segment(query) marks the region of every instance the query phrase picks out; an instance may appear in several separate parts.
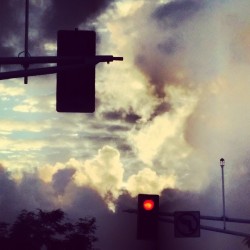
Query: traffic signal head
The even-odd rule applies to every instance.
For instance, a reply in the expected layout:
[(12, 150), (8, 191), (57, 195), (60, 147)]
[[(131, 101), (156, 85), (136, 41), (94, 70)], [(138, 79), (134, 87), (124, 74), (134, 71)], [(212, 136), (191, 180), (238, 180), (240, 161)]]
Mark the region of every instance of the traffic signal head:
[[(90, 113), (95, 111), (95, 64), (88, 63), (84, 64), (84, 58), (90, 57), (94, 57), (96, 53), (96, 33), (93, 31), (67, 30), (59, 30), (57, 38), (57, 56), (61, 58), (66, 57), (83, 57), (83, 62), (63, 62), (58, 61), (58, 67), (65, 70), (59, 70), (57, 74), (57, 99), (56, 108), (58, 112), (69, 112)], [(70, 66), (67, 70), (67, 66)]]
[(138, 197), (137, 221), (137, 239), (152, 240), (156, 240), (158, 231), (158, 223), (159, 201), (159, 195), (141, 194), (139, 194)]

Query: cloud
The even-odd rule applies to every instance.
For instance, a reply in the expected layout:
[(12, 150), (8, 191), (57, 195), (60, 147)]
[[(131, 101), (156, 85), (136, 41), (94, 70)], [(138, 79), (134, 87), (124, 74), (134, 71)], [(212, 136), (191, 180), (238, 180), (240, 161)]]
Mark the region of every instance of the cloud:
[(15, 214), (18, 210), (17, 206), (18, 206), (19, 202), (15, 205), (14, 205), (19, 199), (18, 193), (16, 187), (15, 182), (9, 179), (9, 175), (6, 172), (2, 165), (0, 171), (1, 186), (2, 186), (0, 193), (0, 204), (2, 213), (1, 214), (2, 218), (0, 219), (6, 218), (6, 220), (7, 220), (11, 219), (11, 215), (12, 217), (14, 212)]
[(0, 52), (1, 56), (13, 56), (14, 53), (17, 53), (16, 48), (20, 47), (20, 37), (24, 36), (21, 36), (22, 26), (21, 18), (24, 14), (24, 4), (23, 4), (19, 1), (13, 1), (3, 0), (2, 2), (1, 0), (0, 20), (1, 24), (0, 31), (1, 36), (0, 41)]
[(0, 84), (0, 92), (2, 97), (10, 97), (21, 96), (25, 94), (25, 90), (24, 89), (20, 87), (12, 86), (11, 87), (6, 85), (7, 84)]
[(35, 209), (39, 207), (46, 207), (49, 209), (53, 208), (51, 197), (51, 191), (49, 187), (45, 185), (39, 180), (33, 176), (27, 175), (23, 178), (19, 184), (18, 184), (11, 178), (9, 173), (2, 166), (0, 171), (1, 171), (0, 175), (1, 181), (1, 187), (0, 198), (1, 200), (0, 205), (2, 213), (1, 214), (1, 221), (6, 221), (8, 222), (13, 220), (17, 214), (23, 209)]
[(1, 138), (0, 148), (4, 150), (8, 150), (8, 151), (16, 153), (19, 152), (24, 152), (33, 151), (31, 150), (37, 151), (46, 146), (46, 142), (43, 140), (25, 139), (9, 139), (8, 137), (4, 136)]
[(26, 99), (22, 101), (22, 103), (17, 105), (13, 107), (13, 111), (18, 112), (26, 113), (29, 112), (36, 113), (41, 112), (45, 113), (50, 112), (55, 112), (55, 98), (54, 94), (53, 96), (49, 95), (51, 96), (41, 96), (31, 97)]
[[(229, 111), (224, 106), (223, 101), (232, 104), (229, 100), (240, 103), (236, 95), (241, 96), (241, 88), (245, 88), (248, 72), (241, 64), (249, 62), (243, 56), (247, 50), (248, 18), (244, 11), (238, 21), (229, 20), (228, 13), (232, 13), (233, 4), (200, 2), (194, 1), (175, 1), (164, 3), (138, 1), (135, 5), (126, 1), (112, 3), (111, 7), (96, 19), (96, 26), (100, 28), (101, 41), (99, 50), (111, 51), (118, 55), (126, 54), (126, 62), (117, 62), (110, 65), (97, 66), (97, 96), (100, 103), (95, 115), (77, 116), (57, 114), (49, 124), (41, 123), (36, 129), (33, 123), (26, 125), (7, 121), (2, 123), (3, 133), (10, 133), (12, 128), (19, 132), (24, 131), (46, 131), (49, 136), (44, 140), (32, 141), (35, 145), (29, 147), (22, 141), (13, 148), (43, 150), (54, 165), (61, 160), (65, 164), (69, 158), (80, 160), (90, 166), (98, 164), (98, 159), (107, 164), (101, 154), (94, 157), (97, 151), (108, 144), (114, 149), (120, 149), (118, 162), (123, 161), (121, 169), (126, 168), (124, 175), (136, 175), (142, 168), (147, 167), (159, 174), (165, 172), (176, 175), (176, 181), (180, 187), (203, 189), (211, 180), (207, 176), (215, 170), (210, 170), (213, 163), (206, 163), (201, 170), (198, 165), (205, 160), (212, 159), (215, 163), (220, 157), (228, 156), (232, 157), (228, 146), (231, 141), (235, 142), (242, 153), (249, 143), (235, 135), (239, 124), (232, 121), (237, 120), (241, 121), (242, 114), (235, 110), (243, 110), (247, 105), (247, 98), (244, 97), (244, 105), (236, 105), (237, 109), (232, 106)], [(26, 99), (13, 109), (25, 113), (51, 110), (51, 96), (36, 97)], [(234, 88), (234, 92), (229, 91), (232, 81), (225, 75), (229, 75), (235, 82), (240, 80), (239, 89)], [(93, 178), (87, 171), (91, 167), (85, 167), (75, 173), (83, 171), (83, 180)], [(220, 109), (226, 118), (224, 127), (215, 111)], [(2, 149), (12, 145), (13, 141), (4, 136)], [(162, 21), (169, 22), (179, 22), (177, 26), (169, 25), (163, 26), (158, 23)], [(230, 23), (239, 28), (233, 37)], [(53, 8), (58, 4), (46, 6), (48, 11), (60, 11)], [(187, 177), (196, 172), (191, 182)], [(218, 141), (223, 141), (225, 146), (220, 148)], [(238, 113), (231, 117), (230, 111)], [(236, 17), (240, 8), (234, 11)], [(221, 33), (221, 39), (215, 39)], [(246, 125), (242, 130), (246, 134)], [(46, 162), (44, 156), (42, 166)], [(235, 74), (230, 74), (233, 68)], [(214, 142), (215, 137), (220, 139)], [(49, 152), (53, 147), (53, 153)]]
[(111, 199), (111, 203), (113, 198), (117, 198), (119, 196), (119, 192), (122, 186), (124, 168), (120, 160), (120, 155), (118, 151), (108, 146), (106, 146), (99, 150), (98, 155), (94, 159), (86, 161), (83, 167), (78, 166), (78, 172), (74, 175), (74, 179), (77, 185), (82, 185), (84, 184), (89, 186), (98, 191), (105, 200), (106, 198), (108, 203), (110, 202), (109, 199)]
[(172, 1), (168, 3), (160, 5), (153, 13), (153, 17), (157, 19), (158, 20), (160, 25), (174, 27), (172, 28), (178, 27), (181, 23), (185, 22), (189, 19), (192, 18), (193, 15), (200, 10), (203, 1), (191, 0), (184, 0), (180, 1)]
[(152, 193), (155, 194), (159, 194), (166, 188), (173, 188), (175, 185), (175, 178), (174, 176), (170, 176), (158, 175), (152, 170), (148, 168), (144, 168), (144, 169), (138, 172), (137, 174), (130, 176), (126, 184), (126, 187), (129, 192), (133, 197), (138, 195), (140, 193), (144, 193), (148, 194)]
[(132, 196), (136, 196), (139, 192), (148, 192), (159, 193), (166, 188), (175, 186), (175, 176), (171, 175), (167, 176), (159, 175), (153, 170), (146, 168), (133, 175), (129, 176), (127, 180), (125, 178), (125, 168), (120, 159), (120, 154), (118, 150), (109, 146), (105, 146), (99, 150), (97, 155), (91, 159), (82, 162), (76, 159), (71, 158), (70, 160), (65, 163), (58, 163), (53, 166), (49, 165), (46, 165), (37, 169), (39, 178), (40, 178), (47, 183), (52, 183), (53, 188), (59, 193), (63, 195), (66, 188), (69, 182), (73, 183), (79, 187), (87, 186), (96, 191), (103, 199), (108, 204), (111, 209), (114, 209), (114, 205), (116, 204), (116, 200), (126, 189)]
[[(183, 129), (182, 124), (183, 126), (183, 119), (185, 120), (186, 116), (190, 114), (189, 108), (193, 107), (187, 107), (185, 112), (185, 110), (178, 112), (174, 113), (168, 113), (162, 116), (158, 116), (151, 122), (142, 127), (139, 131), (135, 131), (130, 134), (131, 143), (136, 151), (138, 152), (138, 156), (141, 160), (147, 164), (152, 164), (153, 159), (158, 156), (157, 154), (162, 146), (169, 140), (173, 138), (177, 140), (180, 134)], [(148, 143), (144, 144), (146, 140)]]
[[(244, 95), (249, 76), (246, 70), (248, 66), (248, 57), (242, 54), (248, 54), (246, 43), (248, 36), (249, 16), (247, 9), (233, 2), (227, 3), (220, 1), (173, 1), (162, 4), (149, 2), (139, 2), (132, 7), (128, 2), (121, 1), (99, 18), (100, 27), (105, 29), (102, 34), (102, 41), (100, 49), (104, 49), (121, 54), (126, 53), (126, 68), (118, 64), (112, 64), (111, 69), (102, 68), (105, 72), (105, 76), (100, 75), (100, 83), (97, 88), (101, 105), (96, 112), (104, 113), (104, 118), (123, 122), (127, 113), (137, 114), (140, 119), (136, 120), (128, 134), (127, 140), (135, 155), (147, 166), (153, 166), (161, 172), (176, 173), (178, 185), (183, 188), (189, 188), (198, 190), (206, 188), (212, 180), (209, 176), (215, 175), (217, 170), (215, 166), (221, 157), (238, 158), (245, 153), (248, 146), (248, 139), (244, 140), (242, 135), (238, 136), (239, 126), (247, 139), (247, 131), (244, 124), (248, 125), (248, 117), (242, 114), (248, 105)], [(235, 148), (237, 144), (240, 153), (236, 153)], [(242, 1), (245, 7), (249, 6), (246, 1)], [(243, 102), (238, 99), (242, 94)]]
[(50, 1), (50, 3), (43, 15), (43, 33), (46, 39), (55, 40), (58, 30), (65, 29), (69, 29), (71, 30), (77, 28), (91, 18), (95, 18), (99, 14), (107, 8), (112, 1), (110, 0), (97, 0), (90, 2), (83, 1), (77, 0), (73, 2), (69, 2), (66, 0), (61, 1), (57, 0), (53, 1)]
[(93, 159), (87, 160), (84, 162), (71, 158), (68, 162), (64, 163), (58, 163), (53, 166), (47, 165), (38, 169), (38, 176), (44, 181), (48, 183), (52, 182), (58, 190), (58, 192), (62, 188), (59, 184), (63, 182), (64, 183), (72, 179), (73, 182), (78, 186), (87, 186), (97, 191), (104, 200), (107, 200), (107, 204), (113, 204), (114, 199), (116, 199), (119, 195), (119, 193), (123, 185), (123, 177), (124, 169), (122, 164), (120, 160), (120, 156), (119, 152), (115, 149), (109, 146), (104, 146)]
[[(58, 190), (67, 185), (66, 183), (70, 180), (80, 187), (83, 186), (87, 186), (97, 191), (104, 200), (112, 207), (115, 203), (115, 201), (124, 190), (127, 190), (132, 196), (136, 196), (139, 192), (150, 192), (161, 193), (162, 190), (168, 187), (175, 187), (175, 175), (164, 176), (166, 175), (158, 175), (153, 169), (146, 168), (133, 175), (130, 175), (126, 180), (125, 175), (125, 168), (120, 158), (120, 152), (116, 149), (110, 146), (105, 146), (99, 150), (97, 155), (91, 159), (87, 160), (83, 162), (73, 158), (65, 163), (57, 163), (54, 165), (47, 165), (37, 168), (39, 178), (48, 183), (53, 183)], [(65, 183), (62, 187), (57, 183)]]
[(0, 130), (4, 132), (7, 132), (12, 133), (22, 131), (22, 132), (27, 131), (37, 133), (45, 130), (49, 128), (50, 128), (50, 121), (48, 120), (44, 121), (43, 123), (35, 121), (31, 121), (28, 123), (25, 121), (23, 121), (19, 120), (19, 121), (12, 119), (13, 120), (7, 119), (2, 119), (0, 125)]
[(54, 190), (55, 190), (57, 194), (62, 194), (64, 193), (66, 188), (70, 181), (76, 170), (74, 169), (61, 169), (63, 170), (58, 170), (53, 176), (53, 181), (52, 179), (53, 185), (52, 183)]
[[(55, 43), (58, 29), (68, 29), (72, 30), (79, 27), (87, 22), (91, 18), (95, 19), (95, 17), (107, 8), (112, 1), (113, 0), (96, 0), (91, 2), (91, 4), (85, 1), (78, 0), (69, 3), (68, 1), (54, 1), (30, 1), (29, 8), (29, 51), (31, 55), (35, 55), (46, 52), (50, 53), (50, 48), (44, 47), (44, 43)], [(25, 2), (23, 2), (12, 0), (8, 1), (4, 0), (1, 3), (0, 19), (1, 25), (0, 31), (1, 35), (0, 44), (0, 52), (1, 56), (16, 56), (24, 50), (24, 33), (25, 11)]]

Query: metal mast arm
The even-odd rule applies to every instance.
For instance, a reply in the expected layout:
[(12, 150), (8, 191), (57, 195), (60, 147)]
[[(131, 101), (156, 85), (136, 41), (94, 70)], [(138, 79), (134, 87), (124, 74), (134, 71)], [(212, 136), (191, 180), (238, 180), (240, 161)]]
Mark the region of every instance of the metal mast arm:
[(79, 63), (92, 64), (96, 64), (100, 62), (105, 62), (109, 63), (113, 61), (123, 61), (123, 57), (115, 57), (111, 55), (95, 55), (97, 56), (89, 57), (67, 57), (49, 56), (29, 57), (0, 57), (0, 64), (2, 65), (6, 65), (17, 64), (15, 65), (22, 64), (20, 65), (29, 64), (37, 64), (56, 63), (62, 62), (67, 63)]
[(55, 56), (35, 57), (4, 57), (0, 58), (0, 64), (19, 64), (26, 65), (35, 64), (52, 63), (56, 63), (61, 62), (70, 63), (70, 65), (61, 66), (47, 67), (31, 69), (27, 69), (15, 71), (5, 72), (0, 72), (0, 80), (24, 77), (40, 75), (52, 74), (56, 73), (60, 71), (69, 70), (80, 69), (85, 67), (89, 65), (95, 65), (101, 62), (106, 62), (108, 63), (116, 60), (118, 61), (122, 61), (124, 57), (114, 57), (111, 55), (107, 55), (105, 56), (96, 56), (83, 58), (81, 57), (59, 57)]

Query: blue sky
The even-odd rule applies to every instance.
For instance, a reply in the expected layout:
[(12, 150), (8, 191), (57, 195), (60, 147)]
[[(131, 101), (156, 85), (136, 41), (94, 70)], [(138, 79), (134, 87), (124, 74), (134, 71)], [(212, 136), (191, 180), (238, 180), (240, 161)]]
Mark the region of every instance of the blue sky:
[[(249, 184), (249, 106), (250, 22), (248, 1), (203, 1), (187, 0), (171, 1), (115, 0), (97, 1), (95, 6), (85, 2), (49, 1), (31, 0), (30, 43), (30, 56), (56, 55), (56, 31), (60, 29), (95, 29), (98, 35), (97, 54), (123, 56), (125, 61), (96, 65), (96, 112), (92, 114), (69, 114), (57, 113), (55, 109), (56, 75), (29, 77), (29, 85), (24, 85), (22, 79), (5, 80), (0, 82), (0, 161), (7, 178), (15, 187), (14, 192), (21, 192), (32, 180), (37, 186), (29, 191), (29, 198), (20, 196), (20, 205), (12, 209), (6, 208), (3, 202), (0, 206), (4, 213), (14, 214), (22, 206), (32, 209), (38, 207), (47, 209), (59, 206), (76, 214), (80, 214), (77, 202), (81, 205), (80, 191), (87, 189), (83, 192), (92, 205), (84, 210), (99, 214), (113, 212), (123, 205), (124, 193), (129, 196), (131, 206), (136, 206), (135, 198), (138, 193), (162, 193), (163, 202), (167, 202), (168, 198), (163, 190), (174, 189), (178, 200), (178, 192), (188, 192), (203, 199), (206, 194), (214, 208), (208, 208), (207, 202), (199, 203), (199, 209), (206, 214), (214, 213), (219, 215), (221, 211), (219, 158), (226, 158), (226, 185), (228, 204), (228, 212), (233, 217), (241, 215), (249, 218), (249, 200), (242, 194), (242, 200), (238, 198), (237, 190), (248, 190)], [(3, 1), (1, 23), (7, 22), (8, 17), (12, 18), (7, 25), (1, 27), (0, 51), (3, 56), (15, 56), (23, 50), (22, 20), (24, 16), (23, 6), (13, 5), (14, 1)], [(244, 249), (240, 241), (232, 239), (232, 246)], [(3, 200), (8, 198), (15, 204), (15, 199), (2, 194)], [(186, 205), (198, 204), (191, 199)], [(98, 210), (94, 202), (104, 209)]]

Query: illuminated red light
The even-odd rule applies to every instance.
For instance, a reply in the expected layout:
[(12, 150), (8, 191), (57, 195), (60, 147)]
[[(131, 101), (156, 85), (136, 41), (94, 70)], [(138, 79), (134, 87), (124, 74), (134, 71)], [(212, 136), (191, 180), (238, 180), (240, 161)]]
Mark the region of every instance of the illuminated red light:
[(154, 208), (154, 201), (152, 200), (146, 200), (143, 202), (143, 206), (144, 210), (150, 211), (151, 210)]

